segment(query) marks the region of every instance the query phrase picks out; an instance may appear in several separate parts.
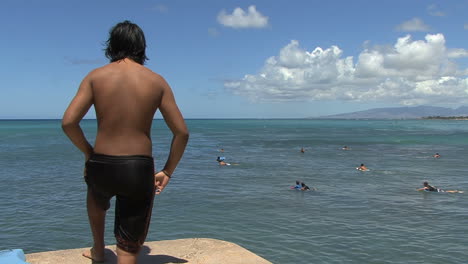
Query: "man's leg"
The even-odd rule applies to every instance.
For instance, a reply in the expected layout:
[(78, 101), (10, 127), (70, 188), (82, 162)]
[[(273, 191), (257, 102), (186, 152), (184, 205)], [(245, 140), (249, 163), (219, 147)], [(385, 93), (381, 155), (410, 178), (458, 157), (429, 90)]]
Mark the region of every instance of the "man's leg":
[(134, 254), (123, 250), (118, 247), (117, 248), (118, 264), (137, 264), (137, 261), (138, 253)]
[(93, 239), (94, 243), (92, 248), (90, 250), (83, 253), (83, 256), (87, 257), (99, 262), (104, 260), (104, 249), (105, 245), (104, 240), (105, 220), (106, 210), (102, 209), (97, 202), (93, 196), (91, 191), (88, 188), (87, 197), (87, 208), (89, 221), (91, 229), (93, 235)]
[(114, 232), (117, 243), (117, 248), (118, 264), (136, 264), (139, 252), (148, 232), (148, 229), (151, 216), (154, 193), (154, 187), (149, 189), (153, 192), (145, 199), (132, 199), (121, 195), (117, 195), (116, 200), (116, 218)]

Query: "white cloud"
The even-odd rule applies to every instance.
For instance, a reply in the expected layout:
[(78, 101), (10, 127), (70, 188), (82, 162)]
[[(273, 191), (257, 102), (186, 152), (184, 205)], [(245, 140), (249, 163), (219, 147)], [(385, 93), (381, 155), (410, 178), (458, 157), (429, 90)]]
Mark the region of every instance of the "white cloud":
[(464, 25), (464, 29), (467, 30), (468, 30), (468, 23), (465, 23)]
[(427, 9), (428, 13), (432, 16), (437, 16), (441, 17), (446, 15), (445, 12), (441, 11), (440, 10), (437, 6), (438, 5), (432, 4), (427, 7)]
[(227, 27), (238, 28), (262, 28), (268, 26), (268, 20), (269, 18), (263, 15), (257, 11), (255, 6), (252, 5), (248, 7), (247, 12), (240, 8), (239, 7), (235, 8), (232, 14), (227, 14), (225, 10), (222, 10), (218, 15), (217, 19), (219, 23)]
[(294, 40), (280, 50), (278, 55), (267, 59), (258, 74), (248, 74), (239, 80), (226, 81), (224, 86), (235, 94), (244, 96), (253, 101), (299, 101), (322, 100), (361, 101), (383, 101), (408, 105), (437, 103), (451, 101), (455, 103), (468, 103), (468, 69), (460, 69), (454, 59), (462, 57), (468, 57), (468, 51), (463, 49), (448, 49), (445, 45), (445, 37), (441, 34), (427, 34), (424, 40), (412, 40), (410, 35), (399, 38), (393, 46), (366, 48), (358, 56), (355, 64), (353, 56), (343, 57), (343, 52), (337, 45), (325, 49), (318, 47), (311, 51), (301, 48), (299, 42)]
[(468, 51), (463, 49), (452, 49), (448, 51), (448, 57), (451, 58), (455, 58), (468, 57)]
[(406, 21), (399, 25), (398, 25), (396, 29), (399, 31), (407, 32), (411, 32), (418, 31), (426, 32), (430, 30), (430, 27), (424, 23), (421, 19), (417, 18), (413, 18), (413, 19)]

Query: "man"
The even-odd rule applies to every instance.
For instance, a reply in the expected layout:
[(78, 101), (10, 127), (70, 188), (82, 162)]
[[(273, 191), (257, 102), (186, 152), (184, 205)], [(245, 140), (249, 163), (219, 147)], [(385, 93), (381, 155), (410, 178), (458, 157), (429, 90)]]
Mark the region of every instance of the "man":
[(458, 193), (463, 193), (463, 191), (455, 190), (445, 190), (433, 187), (434, 186), (429, 185), (427, 181), (426, 181), (422, 183), (424, 184), (422, 185), (425, 187), (417, 189), (419, 191), (437, 192), (441, 192)]
[(296, 180), (296, 185), (291, 187), (293, 188), (292, 189), (300, 190), (302, 187), (302, 186), (300, 182)]
[(430, 185), (429, 185), (427, 181), (425, 181), (424, 183), (423, 181), (423, 185), (424, 187), (417, 190), (419, 191), (426, 191), (439, 192), (439, 189), (436, 188)]
[(361, 164), (357, 169), (357, 170), (364, 171), (368, 171), (369, 169), (363, 164)]
[(303, 181), (301, 184), (301, 190), (304, 191), (310, 190), (310, 188), (306, 185), (305, 184)]
[(231, 165), (230, 163), (226, 163), (225, 161), (225, 157), (218, 156), (216, 160), (217, 160), (219, 165), (222, 166)]
[[(87, 197), (87, 209), (94, 242), (93, 247), (82, 255), (98, 262), (104, 261), (104, 236), (105, 216), (111, 197), (116, 196), (116, 211), (114, 231), (117, 242), (118, 263), (137, 263), (137, 255), (146, 237), (151, 216), (154, 195), (162, 192), (168, 183), (185, 150), (189, 134), (183, 118), (175, 101), (171, 88), (162, 77), (143, 66), (146, 59), (146, 43), (143, 31), (135, 24), (125, 20), (111, 28), (105, 55), (110, 59), (110, 63), (91, 72), (83, 79), (77, 92), (63, 116), (62, 127), (65, 133), (77, 148), (83, 152), (85, 157), (85, 180), (88, 186)], [(151, 126), (154, 115), (158, 108), (173, 135), (169, 156), (162, 171), (155, 173), (152, 155)], [(90, 145), (79, 124), (92, 104), (95, 108), (98, 126), (94, 147)]]

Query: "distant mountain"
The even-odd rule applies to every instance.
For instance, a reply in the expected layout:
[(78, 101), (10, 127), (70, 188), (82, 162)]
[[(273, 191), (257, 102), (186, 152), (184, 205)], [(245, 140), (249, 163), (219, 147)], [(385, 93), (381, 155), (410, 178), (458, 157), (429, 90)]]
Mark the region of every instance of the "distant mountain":
[(405, 107), (383, 108), (376, 108), (363, 111), (339, 114), (335, 115), (322, 116), (319, 118), (334, 119), (419, 119), (424, 117), (435, 116), (447, 117), (450, 116), (468, 116), (468, 106), (462, 106), (458, 108), (454, 109), (450, 108), (429, 106), (417, 106), (413, 107)]

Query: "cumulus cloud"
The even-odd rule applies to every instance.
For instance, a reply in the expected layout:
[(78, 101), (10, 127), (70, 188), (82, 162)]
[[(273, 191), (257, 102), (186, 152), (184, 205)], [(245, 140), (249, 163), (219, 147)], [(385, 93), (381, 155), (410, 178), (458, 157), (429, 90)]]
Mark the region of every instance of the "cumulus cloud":
[(406, 21), (396, 27), (397, 30), (399, 31), (408, 32), (412, 32), (419, 31), (426, 32), (430, 30), (430, 27), (423, 22), (420, 18), (413, 18), (413, 19)]
[(257, 11), (255, 6), (251, 4), (248, 8), (247, 12), (240, 8), (239, 7), (235, 8), (232, 14), (227, 14), (225, 10), (222, 10), (218, 15), (217, 19), (219, 23), (227, 27), (238, 28), (263, 28), (268, 26), (268, 17), (263, 15)]
[(462, 57), (468, 57), (468, 51), (463, 49), (448, 49), (445, 44), (445, 37), (441, 34), (427, 34), (424, 40), (413, 40), (410, 35), (399, 38), (392, 46), (367, 47), (358, 55), (356, 60), (351, 56), (343, 57), (343, 51), (337, 45), (325, 49), (318, 47), (311, 51), (302, 48), (297, 40), (293, 40), (279, 51), (278, 55), (268, 58), (257, 74), (247, 74), (242, 79), (226, 81), (224, 86), (235, 94), (244, 96), (253, 101), (294, 101), (317, 100), (366, 101), (383, 101), (408, 105), (425, 104), (450, 101), (461, 103), (468, 103), (468, 69), (460, 69), (454, 59)]
[(450, 58), (455, 58), (468, 57), (468, 51), (463, 49), (451, 49), (450, 51), (449, 49), (448, 56)]

